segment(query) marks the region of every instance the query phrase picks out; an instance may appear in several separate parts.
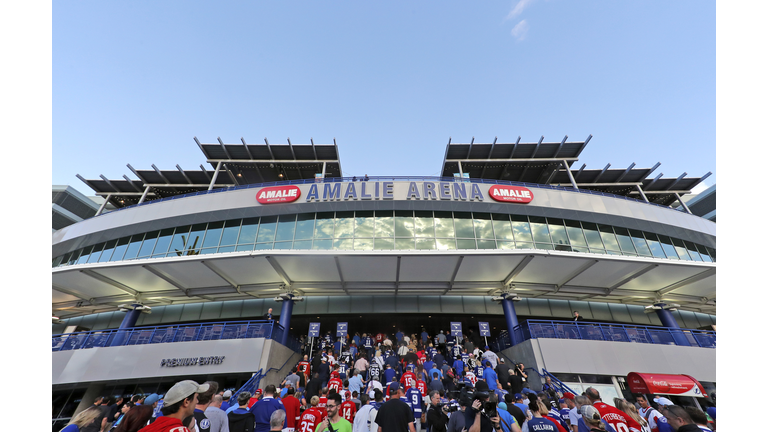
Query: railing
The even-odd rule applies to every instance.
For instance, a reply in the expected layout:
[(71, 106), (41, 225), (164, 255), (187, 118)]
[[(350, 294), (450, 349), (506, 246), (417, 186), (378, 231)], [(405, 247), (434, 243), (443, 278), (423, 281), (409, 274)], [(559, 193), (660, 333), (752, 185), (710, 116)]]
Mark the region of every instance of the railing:
[[(52, 348), (53, 352), (78, 349), (149, 344), (232, 339), (259, 338), (266, 338), (280, 342), (284, 329), (279, 323), (272, 321), (243, 321), (239, 322), (221, 322), (197, 324), (189, 324), (149, 327), (139, 327), (127, 329), (115, 329), (52, 335)], [(301, 344), (295, 338), (289, 337), (286, 346), (294, 351), (299, 352)]]
[[(375, 177), (369, 177), (367, 181), (427, 181), (452, 182), (462, 182), (518, 186), (565, 191), (610, 197), (671, 209), (685, 213), (683, 208), (674, 208), (630, 197), (585, 189), (575, 189), (571, 187), (555, 186), (545, 184), (474, 178), (465, 178), (426, 176), (379, 176)], [(338, 177), (334, 178), (290, 180), (273, 182), (259, 183), (200, 191), (153, 200), (120, 208), (103, 213), (98, 216), (130, 208), (194, 196), (246, 189), (276, 186), (310, 184), (321, 182), (341, 182), (366, 181), (362, 178), (353, 179), (353, 177)]]
[(550, 378), (553, 385), (556, 389), (558, 391), (562, 394), (566, 392), (569, 392), (575, 395), (579, 394), (570, 388), (557, 378), (546, 370), (547, 369), (542, 368), (542, 375)]
[[(515, 329), (518, 341), (541, 338), (595, 340), (688, 346), (708, 348), (716, 348), (716, 331), (710, 331), (687, 329), (673, 329), (665, 327), (629, 325), (610, 323), (587, 323), (568, 321), (529, 320)], [(503, 331), (493, 343), (500, 351), (512, 346), (508, 332)]]

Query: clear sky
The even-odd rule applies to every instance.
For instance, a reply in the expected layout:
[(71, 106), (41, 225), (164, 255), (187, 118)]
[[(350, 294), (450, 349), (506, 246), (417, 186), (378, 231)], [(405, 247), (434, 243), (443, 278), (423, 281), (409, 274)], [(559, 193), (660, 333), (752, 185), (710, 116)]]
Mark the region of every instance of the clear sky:
[(661, 161), (653, 176), (677, 177), (686, 171), (691, 178), (712, 172), (705, 185), (716, 183), (715, 113), (715, 1), (620, 1), (510, 0), (504, 1), (346, 2), (56, 1), (52, 11), (52, 184), (69, 184), (90, 196), (94, 192), (75, 177), (135, 178), (125, 164), (135, 168), (196, 169), (206, 161), (192, 137), (208, 142), (239, 143), (242, 136), (249, 143), (286, 144), (289, 136), (293, 144), (330, 143), (336, 138), (345, 175), (438, 175), (449, 136), (453, 142), (492, 142), (537, 141), (543, 135), (546, 141), (580, 141), (594, 135), (574, 168), (602, 169), (609, 162), (612, 168), (648, 168)]

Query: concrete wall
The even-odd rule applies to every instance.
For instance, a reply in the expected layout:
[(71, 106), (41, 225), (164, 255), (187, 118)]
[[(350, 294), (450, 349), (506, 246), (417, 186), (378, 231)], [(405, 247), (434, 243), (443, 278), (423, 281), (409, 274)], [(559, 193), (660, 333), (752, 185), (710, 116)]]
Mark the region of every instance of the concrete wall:
[[(551, 373), (591, 374), (617, 376), (626, 376), (629, 372), (675, 374), (688, 374), (700, 381), (716, 382), (716, 349), (695, 347), (620, 342), (556, 339), (531, 339), (503, 351), (502, 355), (507, 359), (524, 364), (526, 368), (532, 367), (539, 371), (545, 369)], [(539, 383), (534, 379), (530, 379), (531, 389), (540, 389)], [(528, 373), (529, 378), (535, 378), (535, 374)]]
[[(286, 373), (298, 360), (299, 354), (271, 340), (259, 339), (241, 339), (153, 344), (73, 350), (52, 353), (52, 385), (62, 384), (173, 376), (184, 377), (193, 374), (213, 374), (255, 372), (261, 369), (265, 371), (273, 367), (278, 368), (268, 380), (261, 380), (264, 385), (269, 383), (276, 384), (277, 376)], [(170, 367), (161, 365), (162, 359), (210, 357), (209, 356), (225, 357), (219, 364), (195, 365)]]

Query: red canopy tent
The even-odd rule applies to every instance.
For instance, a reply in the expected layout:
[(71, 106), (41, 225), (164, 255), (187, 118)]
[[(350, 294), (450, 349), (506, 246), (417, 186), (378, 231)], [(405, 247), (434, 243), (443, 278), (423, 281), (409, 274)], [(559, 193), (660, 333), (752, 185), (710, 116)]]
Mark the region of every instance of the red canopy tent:
[(662, 374), (640, 373), (631, 372), (627, 376), (627, 381), (631, 392), (643, 394), (654, 394), (697, 397), (708, 397), (702, 385), (694, 378), (688, 375), (682, 374)]

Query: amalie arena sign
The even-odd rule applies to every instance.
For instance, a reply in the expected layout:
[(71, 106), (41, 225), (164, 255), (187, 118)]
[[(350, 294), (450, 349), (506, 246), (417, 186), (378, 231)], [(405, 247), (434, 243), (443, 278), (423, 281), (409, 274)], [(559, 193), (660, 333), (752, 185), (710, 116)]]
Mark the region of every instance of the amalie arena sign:
[(273, 204), (294, 202), (304, 196), (304, 202), (366, 200), (442, 200), (465, 201), (485, 201), (487, 194), (492, 199), (498, 202), (524, 204), (530, 203), (534, 197), (532, 191), (525, 187), (508, 185), (493, 185), (484, 193), (482, 189), (488, 186), (482, 184), (465, 182), (422, 182), (362, 181), (360, 182), (320, 182), (309, 185), (301, 185), (306, 191), (306, 195), (302, 194), (302, 190), (299, 186), (291, 185), (266, 187), (259, 190), (256, 195), (257, 201), (261, 204)]

